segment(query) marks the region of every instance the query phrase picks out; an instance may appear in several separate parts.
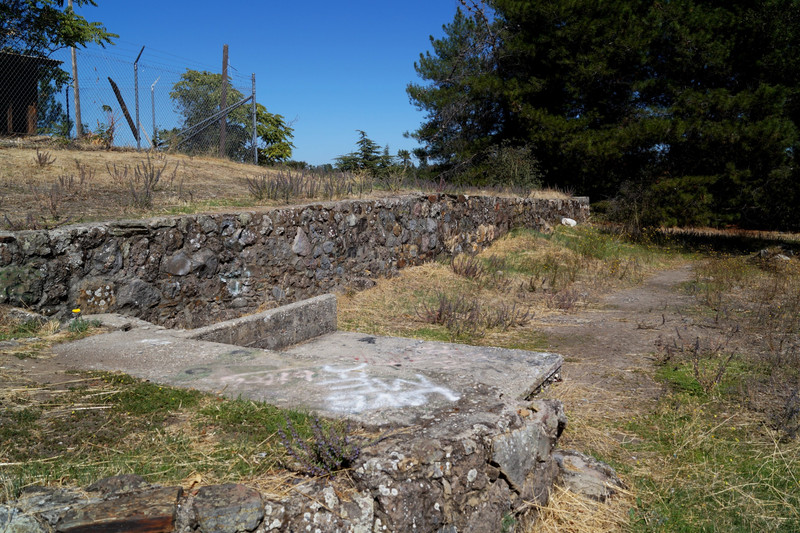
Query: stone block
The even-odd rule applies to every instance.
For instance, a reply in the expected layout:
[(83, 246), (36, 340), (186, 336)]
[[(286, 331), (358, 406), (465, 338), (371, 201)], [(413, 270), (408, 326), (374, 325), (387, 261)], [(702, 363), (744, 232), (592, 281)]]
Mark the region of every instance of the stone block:
[(58, 533), (101, 533), (106, 532), (167, 533), (173, 531), (178, 501), (183, 492), (180, 487), (153, 488), (142, 492), (124, 494), (118, 497), (74, 507), (68, 510), (55, 526)]
[(261, 496), (256, 490), (237, 484), (228, 484), (202, 487), (198, 491), (193, 503), (194, 511), (194, 522), (200, 533), (240, 533), (252, 531), (260, 524), (265, 514), (264, 505)]
[[(191, 331), (189, 335), (192, 339), (276, 350), (336, 331), (336, 296), (329, 294), (312, 298), (236, 319), (218, 323)], [(279, 288), (277, 294), (286, 295)]]

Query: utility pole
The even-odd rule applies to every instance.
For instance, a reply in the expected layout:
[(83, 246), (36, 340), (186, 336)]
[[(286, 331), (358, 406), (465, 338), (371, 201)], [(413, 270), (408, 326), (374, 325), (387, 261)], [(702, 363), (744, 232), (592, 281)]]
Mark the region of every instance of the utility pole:
[[(72, 70), (74, 94), (75, 114), (76, 136), (79, 140), (83, 136), (81, 114), (78, 75), (77, 66), (76, 51), (75, 47), (71, 47), (71, 56)], [(73, 9), (73, 0), (68, 0), (68, 8)]]
[[(228, 45), (224, 43), (223, 48), (222, 75), (222, 81), (220, 107), (221, 112), (227, 107), (227, 90), (228, 76), (227, 72), (228, 64)], [(226, 158), (226, 130), (227, 114), (223, 114), (220, 120), (219, 155), (220, 158)]]

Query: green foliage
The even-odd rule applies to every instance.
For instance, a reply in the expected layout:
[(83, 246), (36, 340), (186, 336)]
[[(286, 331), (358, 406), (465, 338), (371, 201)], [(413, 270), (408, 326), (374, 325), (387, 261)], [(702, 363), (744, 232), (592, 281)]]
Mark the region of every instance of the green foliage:
[(299, 411), (289, 410), (283, 410), (271, 405), (241, 398), (219, 402), (201, 409), (200, 413), (223, 432), (239, 438), (259, 442), (273, 438), (289, 419), (300, 434), (306, 437), (311, 436), (310, 423), (310, 417), (306, 414)]
[(490, 0), (491, 14), (472, 9), (468, 17), (459, 11), (441, 39), (431, 39), (432, 51), (422, 55), (414, 67), (426, 84), (408, 86), (409, 97), (427, 116), (413, 136), (426, 145), (426, 152), (445, 176), (467, 172), (466, 179), (481, 181), (481, 167), (495, 168), (491, 155), (504, 146), (525, 148), (546, 172), (547, 183), (569, 188), (597, 199), (613, 197), (625, 186), (616, 215), (633, 215), (639, 224), (745, 224), (750, 226), (800, 228), (792, 210), (800, 198), (796, 153), (800, 143), (800, 105), (800, 11), (795, 0), (772, 0), (765, 2), (652, 2), (575, 0), (564, 2)]
[(21, 322), (8, 321), (0, 327), (0, 341), (12, 339), (25, 338), (37, 336), (42, 325), (41, 321), (37, 319), (32, 319)]
[(426, 113), (425, 121), (411, 136), (425, 144), (427, 155), (447, 168), (461, 168), (471, 163), (476, 156), (486, 148), (493, 133), (497, 128), (498, 119), (504, 112), (498, 94), (500, 81), (495, 74), (496, 66), (492, 51), (495, 45), (494, 36), (487, 25), (473, 17), (465, 16), (462, 11), (458, 10), (452, 23), (443, 26), (445, 37), (441, 39), (430, 38), (433, 51), (421, 54), (414, 66), (420, 77), (430, 82), (425, 85), (411, 84), (406, 88), (410, 98), (417, 108)]
[[(65, 0), (4, 0), (0, 5), (0, 51), (8, 51), (28, 55), (47, 56), (56, 50), (72, 46), (84, 46), (89, 43), (95, 43), (100, 45), (113, 44), (112, 40), (119, 36), (109, 32), (98, 22), (88, 22), (83, 16), (77, 15), (71, 7), (64, 8)], [(93, 0), (75, 0), (74, 4), (79, 7), (86, 5), (97, 6)]]
[[(204, 121), (220, 110), (222, 90), (222, 74), (187, 69), (169, 93), (175, 103), (177, 110), (184, 118), (183, 128), (188, 128)], [(252, 121), (247, 107), (241, 106), (227, 113), (225, 155), (232, 160), (243, 161), (249, 156), (246, 145), (251, 136), (247, 133), (247, 127)], [(201, 154), (218, 153), (220, 130), (220, 121), (215, 121), (191, 136), (181, 140), (180, 150), (190, 154)], [(242, 93), (232, 87), (228, 81), (226, 91), (226, 105), (230, 106), (243, 99)]]
[(655, 456), (660, 466), (659, 472), (649, 472), (637, 467), (631, 477), (638, 489), (637, 506), (631, 512), (631, 530), (644, 532), (659, 531), (689, 532), (708, 531), (744, 532), (751, 531), (796, 531), (800, 524), (800, 516), (797, 511), (800, 500), (797, 481), (800, 471), (796, 442), (780, 446), (773, 435), (746, 415), (738, 415), (739, 407), (730, 407), (719, 401), (682, 393), (667, 394), (652, 412), (643, 417), (633, 418), (623, 429), (634, 436), (625, 457)]
[(41, 65), (39, 69), (39, 100), (37, 112), (37, 129), (40, 134), (49, 134), (64, 137), (68, 137), (73, 124), (60, 101), (56, 97), (64, 88), (70, 79), (69, 75), (60, 68)]
[[(388, 146), (382, 151), (377, 143), (370, 139), (364, 130), (357, 130), (359, 137), (356, 151), (340, 156), (336, 158), (336, 168), (345, 172), (355, 172), (362, 171), (372, 176), (382, 176), (387, 174), (396, 167), (395, 162), (395, 158), (390, 155)], [(411, 157), (407, 154), (409, 161)]]
[(70, 333), (78, 334), (82, 334), (87, 332), (91, 328), (95, 327), (100, 327), (101, 325), (100, 321), (96, 320), (88, 320), (78, 317), (69, 322), (68, 329)]
[(148, 382), (141, 382), (135, 381), (120, 391), (113, 400), (115, 409), (133, 416), (149, 416), (163, 419), (169, 412), (184, 408), (196, 406), (202, 395), (197, 391), (161, 386)]
[[(45, 57), (60, 49), (72, 46), (85, 46), (90, 43), (102, 45), (111, 44), (118, 35), (108, 32), (100, 22), (89, 22), (69, 7), (65, 8), (65, 0), (4, 0), (0, 5), (0, 52), (8, 52), (26, 55)], [(42, 64), (39, 68), (39, 99), (37, 115), (39, 133), (68, 136), (72, 125), (62, 105), (55, 97), (70, 80), (69, 74), (61, 68)], [(93, 0), (77, 0), (73, 3), (78, 7), (86, 5), (97, 6)]]
[(258, 148), (258, 163), (264, 165), (287, 161), (291, 158), (294, 146), (291, 141), (293, 137), (293, 128), (286, 123), (285, 119), (282, 115), (269, 113), (263, 105), (257, 104), (256, 112), (257, 124), (257, 135), (265, 145)]
[[(187, 69), (169, 93), (175, 103), (178, 111), (184, 118), (183, 129), (199, 124), (219, 111), (223, 87), (221, 74)], [(259, 161), (268, 164), (290, 159), (294, 146), (291, 142), (293, 135), (293, 129), (281, 115), (270, 113), (262, 104), (256, 104), (256, 133), (259, 140)], [(250, 105), (244, 105), (228, 112), (226, 119), (226, 137), (225, 156), (236, 161), (252, 161), (252, 118)], [(158, 135), (162, 139), (169, 139), (170, 145), (180, 143), (179, 149), (190, 154), (199, 154), (218, 153), (220, 130), (220, 121), (213, 121), (200, 131), (184, 139), (176, 138), (177, 131), (163, 131)], [(243, 94), (231, 86), (228, 80), (226, 91), (226, 105), (231, 106), (244, 98)]]

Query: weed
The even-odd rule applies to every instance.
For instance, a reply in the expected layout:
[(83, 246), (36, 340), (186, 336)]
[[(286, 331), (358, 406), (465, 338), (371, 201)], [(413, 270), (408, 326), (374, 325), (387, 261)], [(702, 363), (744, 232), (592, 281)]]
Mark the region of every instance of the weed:
[(779, 447), (774, 433), (765, 430), (748, 413), (729, 412), (727, 406), (717, 400), (677, 392), (664, 397), (654, 412), (643, 417), (637, 417), (626, 424), (624, 428), (638, 437), (636, 443), (628, 446), (627, 454), (653, 454), (655, 468), (646, 473), (641, 469), (634, 470), (634, 480), (639, 487), (639, 499), (631, 515), (633, 531), (796, 531), (800, 524), (800, 494), (797, 483), (800, 473), (797, 443)]
[(103, 104), (102, 106), (102, 110), (106, 115), (106, 122), (97, 121), (97, 127), (95, 131), (87, 134), (87, 138), (91, 144), (99, 145), (107, 150), (111, 148), (115, 137), (116, 119), (113, 110), (110, 106)]
[(78, 182), (80, 185), (82, 187), (94, 181), (95, 173), (94, 169), (88, 166), (77, 159), (75, 160), (76, 168), (78, 175)]
[(425, 322), (445, 326), (455, 337), (462, 336), (476, 337), (484, 335), (484, 317), (480, 303), (477, 299), (470, 300), (462, 295), (454, 299), (442, 292), (436, 294), (436, 305), (430, 307), (424, 304), (417, 311), (418, 317)]
[[(134, 179), (128, 181), (132, 202), (135, 207), (142, 208), (148, 208), (153, 206), (153, 195), (169, 163), (166, 158), (163, 158), (163, 165), (157, 164), (159, 158), (151, 158), (148, 153), (146, 160), (138, 163), (134, 169)], [(169, 179), (173, 181), (178, 168), (177, 162)], [(156, 163), (152, 160), (156, 159)]]
[(95, 319), (87, 320), (81, 317), (76, 317), (69, 322), (68, 327), (68, 332), (75, 334), (83, 334), (87, 332), (90, 328), (96, 328), (101, 326), (101, 322)]
[(24, 338), (34, 337), (38, 335), (43, 322), (38, 319), (29, 319), (24, 321), (8, 320), (4, 320), (4, 324), (0, 328), (0, 341), (4, 340)]
[(788, 439), (795, 439), (800, 431), (800, 396), (798, 396), (798, 388), (793, 388), (784, 403), (783, 409), (774, 415), (772, 419), (773, 424), (776, 428), (784, 433)]
[(499, 255), (492, 254), (487, 258), (485, 260), (486, 265), (486, 269), (490, 272), (504, 271), (508, 269), (508, 264), (507, 259)]
[(271, 182), (266, 174), (261, 176), (252, 178), (248, 177), (245, 178), (249, 192), (255, 199), (260, 201), (268, 198), (270, 193), (270, 186)]
[(310, 425), (313, 435), (312, 439), (303, 439), (298, 433), (292, 420), (286, 415), (285, 421), (286, 429), (279, 428), (278, 432), (282, 443), (287, 452), (295, 461), (294, 467), (303, 473), (315, 476), (325, 476), (350, 467), (360, 454), (361, 448), (349, 435), (350, 426), (335, 425), (330, 423), (323, 425), (319, 418), (314, 418)]
[(578, 306), (585, 302), (586, 294), (572, 287), (567, 287), (557, 292), (551, 293), (547, 295), (546, 300), (548, 307), (557, 309), (568, 312), (575, 311)]
[(269, 200), (287, 203), (299, 199), (324, 198), (330, 200), (337, 197), (349, 196), (357, 193), (359, 196), (373, 190), (373, 181), (371, 176), (362, 173), (354, 175), (342, 172), (326, 172), (318, 173), (303, 169), (299, 172), (288, 170), (280, 170), (276, 173), (263, 175), (251, 178), (246, 177), (245, 182), (251, 196), (259, 201)]
[(35, 162), (39, 168), (46, 168), (53, 164), (57, 159), (47, 151), (41, 152), (37, 147), (36, 152)]
[(515, 531), (516, 524), (516, 520), (513, 514), (507, 513), (503, 515), (501, 522), (501, 533), (510, 533)]
[(391, 172), (385, 176), (381, 178), (380, 182), (383, 187), (388, 191), (397, 192), (401, 190), (405, 182), (406, 178), (405, 172)]
[(477, 257), (466, 254), (459, 254), (451, 260), (451, 267), (454, 273), (465, 278), (474, 280), (480, 278), (485, 275), (486, 272), (481, 262)]
[(491, 329), (499, 329), (502, 331), (507, 331), (511, 328), (525, 325), (532, 317), (530, 309), (526, 310), (518, 309), (516, 303), (509, 305), (502, 303), (499, 307), (493, 308), (487, 311), (485, 320), (486, 326)]
[[(63, 219), (61, 208), (63, 203), (66, 199), (65, 189), (61, 187), (59, 183), (52, 183), (50, 187), (43, 190), (37, 189), (33, 189), (33, 194), (38, 204), (39, 210), (48, 214), (50, 219), (54, 225), (59, 225), (67, 222)], [(43, 221), (47, 221), (45, 217), (42, 217)]]
[(70, 174), (59, 175), (57, 179), (58, 181), (58, 185), (66, 194), (75, 194), (84, 190), (94, 179), (95, 171), (76, 159), (77, 176)]
[(110, 164), (106, 163), (106, 168), (108, 173), (111, 178), (113, 183), (124, 187), (128, 187), (129, 178), (128, 174), (129, 174), (130, 169), (128, 165), (123, 165), (118, 168), (116, 163)]

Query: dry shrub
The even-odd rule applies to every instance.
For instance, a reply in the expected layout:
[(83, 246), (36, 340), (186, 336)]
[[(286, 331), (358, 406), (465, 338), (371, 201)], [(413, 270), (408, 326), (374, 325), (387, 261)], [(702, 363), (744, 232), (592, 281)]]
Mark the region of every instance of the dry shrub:
[(451, 260), (451, 267), (454, 273), (465, 278), (475, 280), (480, 278), (485, 275), (485, 270), (481, 262), (477, 257), (466, 254), (459, 254)]
[(38, 166), (40, 168), (46, 168), (52, 165), (56, 161), (55, 157), (51, 155), (49, 151), (39, 152), (41, 151), (36, 147), (36, 156), (34, 161)]

